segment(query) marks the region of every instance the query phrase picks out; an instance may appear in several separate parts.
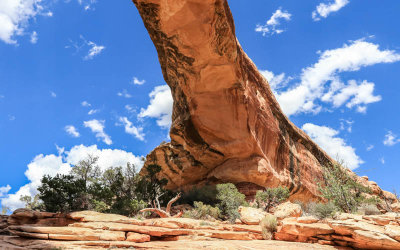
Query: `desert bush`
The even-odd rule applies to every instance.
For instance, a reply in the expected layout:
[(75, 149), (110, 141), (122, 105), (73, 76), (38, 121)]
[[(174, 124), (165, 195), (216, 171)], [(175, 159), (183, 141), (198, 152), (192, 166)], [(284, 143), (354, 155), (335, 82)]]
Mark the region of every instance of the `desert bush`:
[(274, 215), (268, 214), (267, 215), (267, 216), (262, 219), (260, 223), (260, 224), (262, 231), (262, 235), (265, 240), (271, 240), (274, 232), (276, 231), (277, 227), (277, 219)]
[(248, 205), (245, 199), (245, 195), (239, 192), (234, 184), (230, 183), (220, 184), (216, 185), (217, 195), (216, 197), (218, 201), (217, 205), (221, 211), (222, 217), (228, 220), (233, 223), (237, 219), (241, 216), (238, 211), (238, 206), (246, 206)]
[(279, 186), (280, 187), (272, 188), (267, 188), (263, 191), (258, 191), (256, 194), (256, 200), (258, 207), (263, 209), (267, 211), (268, 212), (270, 208), (279, 204), (287, 200), (289, 197), (290, 192), (288, 188)]
[(364, 203), (368, 200), (365, 195), (371, 193), (370, 189), (357, 182), (355, 176), (351, 176), (347, 170), (342, 163), (336, 163), (324, 167), (323, 171), (324, 183), (318, 183), (319, 188), (322, 197), (329, 201), (341, 211), (349, 213), (355, 212), (360, 204)]
[(364, 215), (380, 215), (381, 213), (377, 207), (376, 205), (367, 203), (363, 203), (358, 207), (358, 211), (357, 212)]
[(221, 215), (221, 211), (218, 207), (214, 207), (210, 205), (205, 204), (202, 202), (194, 202), (194, 209), (185, 212), (183, 216), (183, 217), (197, 219), (205, 219), (203, 220), (210, 219), (217, 219), (222, 216)]
[(335, 214), (337, 210), (336, 206), (333, 203), (329, 202), (327, 203), (318, 203), (310, 204), (308, 209), (309, 209), (310, 214), (320, 219), (328, 218), (332, 218)]

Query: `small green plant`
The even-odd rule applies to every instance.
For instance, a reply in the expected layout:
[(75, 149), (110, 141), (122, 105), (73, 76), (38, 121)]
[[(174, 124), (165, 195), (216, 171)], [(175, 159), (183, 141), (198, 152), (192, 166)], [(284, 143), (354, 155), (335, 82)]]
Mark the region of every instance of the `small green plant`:
[(245, 195), (239, 192), (234, 184), (230, 183), (220, 184), (216, 185), (217, 195), (216, 197), (219, 202), (217, 205), (221, 211), (223, 217), (233, 223), (237, 219), (241, 216), (238, 211), (238, 206), (247, 206), (248, 204), (245, 199)]
[(272, 188), (267, 188), (263, 191), (258, 191), (256, 194), (256, 200), (258, 207), (263, 209), (267, 211), (267, 212), (273, 207), (287, 200), (289, 197), (290, 192), (288, 188), (286, 187), (278, 186), (280, 187)]
[(217, 219), (221, 216), (221, 212), (219, 208), (217, 207), (212, 207), (211, 205), (203, 204), (203, 202), (194, 202), (194, 209), (187, 211), (184, 213), (183, 217), (197, 219)]
[(348, 213), (356, 212), (358, 206), (363, 203), (367, 201), (366, 195), (371, 193), (370, 189), (357, 182), (355, 175), (351, 175), (344, 165), (339, 162), (324, 167), (323, 171), (324, 183), (318, 183), (319, 188), (322, 197), (331, 202), (341, 211)]
[(268, 214), (267, 215), (267, 216), (262, 219), (260, 223), (260, 224), (262, 231), (262, 235), (265, 240), (271, 240), (274, 232), (277, 230), (277, 219), (274, 215)]

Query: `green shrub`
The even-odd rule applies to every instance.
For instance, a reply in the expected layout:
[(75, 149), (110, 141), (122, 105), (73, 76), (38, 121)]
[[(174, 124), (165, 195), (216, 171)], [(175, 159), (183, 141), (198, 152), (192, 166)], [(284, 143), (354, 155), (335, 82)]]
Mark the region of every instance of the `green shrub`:
[(320, 219), (328, 218), (332, 218), (335, 214), (337, 210), (336, 206), (333, 203), (329, 202), (327, 203), (310, 203), (308, 206), (308, 213)]
[(183, 217), (197, 219), (205, 219), (203, 220), (214, 218), (212, 219), (217, 219), (222, 216), (221, 215), (220, 209), (217, 207), (213, 207), (210, 205), (203, 204), (203, 202), (194, 202), (194, 209), (185, 212), (183, 216)]
[(245, 195), (239, 192), (234, 184), (230, 183), (220, 184), (216, 185), (217, 195), (216, 197), (219, 202), (217, 205), (221, 211), (223, 218), (228, 220), (233, 223), (237, 219), (241, 216), (238, 211), (238, 206), (246, 206), (248, 205), (245, 199)]
[(260, 223), (260, 224), (262, 231), (262, 235), (265, 240), (271, 240), (272, 238), (273, 232), (275, 232), (277, 228), (277, 219), (274, 215), (268, 214), (267, 215), (267, 216), (262, 219)]
[(263, 191), (257, 191), (256, 196), (256, 200), (258, 207), (263, 209), (267, 211), (268, 212), (270, 208), (279, 204), (287, 200), (289, 197), (290, 192), (288, 188), (279, 186), (280, 187), (272, 188), (267, 188)]
[(371, 193), (370, 189), (357, 182), (355, 175), (351, 176), (345, 167), (340, 163), (337, 163), (324, 167), (323, 171), (324, 183), (318, 183), (319, 187), (322, 197), (331, 202), (341, 211), (348, 213), (355, 212), (360, 204), (364, 203), (368, 200), (365, 195)]

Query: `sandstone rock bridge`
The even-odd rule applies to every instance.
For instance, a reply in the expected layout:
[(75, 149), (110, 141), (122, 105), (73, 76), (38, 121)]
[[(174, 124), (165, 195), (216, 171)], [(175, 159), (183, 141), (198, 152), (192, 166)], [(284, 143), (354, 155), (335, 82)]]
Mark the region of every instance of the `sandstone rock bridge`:
[(225, 182), (235, 183), (240, 191), (251, 197), (259, 189), (281, 185), (290, 187), (291, 199), (307, 200), (317, 198), (318, 190), (316, 183), (322, 179), (322, 166), (331, 163), (332, 159), (321, 149), (301, 130), (294, 125), (283, 113), (271, 90), (267, 81), (259, 72), (254, 64), (241, 47), (236, 37), (233, 18), (227, 0), (133, 0), (157, 50), (164, 78), (171, 89), (174, 102), (173, 106), (172, 125), (170, 131), (171, 142), (158, 146), (147, 156), (145, 165), (155, 163), (163, 167), (159, 178), (167, 178), (169, 189), (186, 189), (192, 186)]

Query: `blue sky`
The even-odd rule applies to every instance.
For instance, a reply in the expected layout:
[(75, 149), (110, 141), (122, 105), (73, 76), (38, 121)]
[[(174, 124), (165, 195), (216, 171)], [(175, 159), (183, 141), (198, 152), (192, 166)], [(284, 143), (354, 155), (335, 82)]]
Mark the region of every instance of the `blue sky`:
[[(155, 49), (134, 6), (131, 1), (56, 0), (3, 0), (0, 4), (0, 141), (0, 197), (2, 205), (14, 209), (21, 205), (19, 195), (34, 195), (42, 174), (65, 173), (89, 152), (99, 155), (101, 168), (122, 165), (129, 161), (141, 166), (141, 159), (162, 141), (167, 141), (172, 101), (169, 90), (163, 79)], [(384, 189), (391, 191), (395, 188), (399, 191), (400, 129), (398, 110), (400, 106), (400, 33), (398, 29), (400, 2), (396, 0), (382, 2), (375, 0), (319, 0), (301, 1), (255, 0), (251, 1), (229, 0), (235, 21), (237, 37), (243, 48), (270, 82), (283, 109), (293, 122), (305, 131), (332, 156), (346, 160), (348, 166), (361, 175), (367, 175)]]

